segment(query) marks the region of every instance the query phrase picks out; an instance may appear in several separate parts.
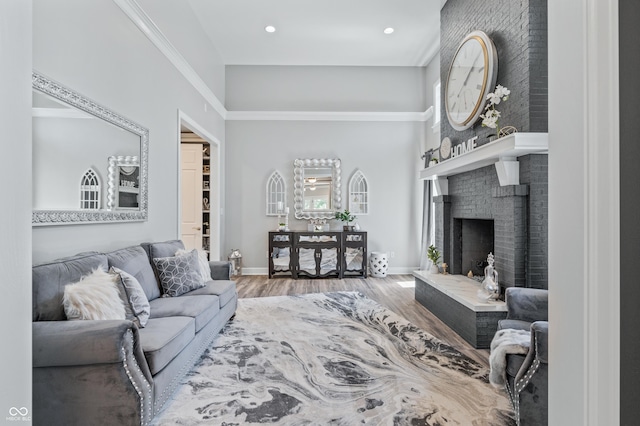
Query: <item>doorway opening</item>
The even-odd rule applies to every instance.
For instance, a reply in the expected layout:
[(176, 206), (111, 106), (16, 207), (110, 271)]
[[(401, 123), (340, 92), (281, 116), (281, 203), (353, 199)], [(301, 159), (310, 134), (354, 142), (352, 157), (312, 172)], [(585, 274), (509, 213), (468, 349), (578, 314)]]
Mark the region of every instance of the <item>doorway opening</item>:
[(184, 115), (180, 113), (179, 160), (180, 175), (179, 180), (179, 227), (180, 237), (188, 250), (195, 249), (203, 249), (208, 255), (209, 260), (220, 260), (220, 243), (221, 239), (220, 224), (220, 166), (219, 143)]

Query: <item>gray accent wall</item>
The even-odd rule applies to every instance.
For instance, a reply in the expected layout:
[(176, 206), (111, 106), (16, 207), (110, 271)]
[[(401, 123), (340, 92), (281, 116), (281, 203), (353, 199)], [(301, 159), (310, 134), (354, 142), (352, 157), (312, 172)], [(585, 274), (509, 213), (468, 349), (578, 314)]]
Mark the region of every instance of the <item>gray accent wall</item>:
[(640, 252), (640, 222), (637, 215), (640, 210), (640, 168), (640, 145), (638, 138), (640, 127), (638, 100), (640, 85), (638, 78), (640, 74), (640, 54), (638, 50), (640, 3), (628, 1), (619, 1), (620, 82), (620, 150), (620, 197), (621, 203), (620, 232), (620, 339), (621, 343), (620, 352), (620, 425), (636, 425), (640, 416), (640, 386), (640, 368), (638, 364), (638, 355), (640, 351), (640, 341), (637, 337), (640, 324), (640, 287), (638, 283), (638, 256)]
[[(442, 89), (444, 94), (446, 78), (451, 62), (459, 44), (467, 34), (475, 30), (481, 30), (488, 34), (496, 46), (499, 64), (498, 68), (497, 83), (511, 89), (510, 99), (498, 107), (503, 116), (499, 122), (501, 126), (512, 125), (522, 132), (546, 132), (548, 127), (547, 13), (547, 0), (491, 0), (487, 1), (465, 0), (448, 0), (441, 12), (441, 69)], [(495, 133), (495, 129), (483, 128), (480, 120), (471, 128), (461, 132), (453, 130), (445, 116), (441, 126), (441, 137), (449, 136), (453, 143), (464, 141), (479, 134), (478, 144), (486, 143), (488, 135)], [(442, 97), (442, 107), (444, 112), (444, 96)]]

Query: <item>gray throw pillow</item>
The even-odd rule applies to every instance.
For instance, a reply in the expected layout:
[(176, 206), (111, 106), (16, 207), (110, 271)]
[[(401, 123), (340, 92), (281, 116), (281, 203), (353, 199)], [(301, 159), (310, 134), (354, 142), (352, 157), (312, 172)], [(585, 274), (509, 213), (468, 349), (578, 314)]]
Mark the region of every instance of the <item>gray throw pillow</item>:
[(116, 267), (112, 266), (109, 272), (118, 276), (119, 280), (117, 281), (121, 297), (125, 305), (126, 319), (132, 320), (140, 327), (145, 327), (148, 321), (150, 314), (150, 305), (147, 297), (138, 280), (132, 275)]
[(171, 257), (153, 258), (163, 291), (163, 297), (174, 297), (205, 286), (206, 284), (201, 278), (197, 251), (195, 249), (184, 255)]
[[(201, 249), (194, 249), (197, 250), (199, 263), (199, 270), (202, 280), (206, 283), (212, 281), (211, 272), (211, 268), (205, 251)], [(175, 256), (181, 256), (189, 254), (190, 251), (188, 251), (185, 249), (180, 249), (175, 252)]]

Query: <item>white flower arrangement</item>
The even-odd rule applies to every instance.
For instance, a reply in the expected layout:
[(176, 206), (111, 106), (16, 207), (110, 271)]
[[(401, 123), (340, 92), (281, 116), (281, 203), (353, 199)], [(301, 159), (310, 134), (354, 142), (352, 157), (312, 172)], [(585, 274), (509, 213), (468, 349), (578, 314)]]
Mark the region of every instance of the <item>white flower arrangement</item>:
[(509, 97), (510, 91), (509, 89), (501, 85), (497, 85), (495, 91), (487, 95), (487, 100), (488, 102), (485, 108), (485, 113), (480, 115), (482, 119), (482, 127), (496, 128), (496, 136), (499, 137), (500, 129), (498, 122), (501, 114), (495, 107), (497, 105), (502, 101), (507, 101)]

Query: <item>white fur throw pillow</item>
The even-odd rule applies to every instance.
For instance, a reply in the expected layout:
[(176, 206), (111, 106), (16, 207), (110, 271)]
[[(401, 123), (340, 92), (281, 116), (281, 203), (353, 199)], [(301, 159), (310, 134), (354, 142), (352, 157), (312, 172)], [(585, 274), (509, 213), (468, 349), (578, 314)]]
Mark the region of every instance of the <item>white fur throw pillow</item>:
[[(212, 280), (210, 267), (206, 252), (201, 249), (194, 249), (197, 250), (198, 255), (199, 271), (203, 281), (206, 283)], [(174, 255), (179, 256), (190, 254), (188, 253), (192, 252), (184, 249), (178, 249)]]
[(69, 284), (65, 286), (63, 297), (63, 305), (66, 316), (70, 320), (108, 320), (125, 319), (125, 309), (115, 282), (117, 276), (108, 273), (101, 268), (97, 268), (91, 273), (83, 277), (76, 283)]

